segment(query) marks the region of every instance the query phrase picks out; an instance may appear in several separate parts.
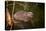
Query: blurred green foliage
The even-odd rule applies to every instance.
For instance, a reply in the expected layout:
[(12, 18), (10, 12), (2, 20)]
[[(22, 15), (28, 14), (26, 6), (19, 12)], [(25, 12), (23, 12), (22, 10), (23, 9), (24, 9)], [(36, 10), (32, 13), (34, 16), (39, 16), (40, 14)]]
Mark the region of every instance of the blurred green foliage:
[[(14, 8), (15, 6), (14, 10), (14, 14), (18, 11), (22, 11), (33, 12), (33, 16), (32, 20), (34, 25), (33, 27), (44, 27), (44, 22), (45, 24), (44, 19), (44, 3), (39, 3), (35, 2), (37, 3), (33, 2), (20, 2), (16, 1), (15, 4)], [(15, 2), (10, 1), (9, 5), (8, 3), (8, 8), (10, 12), (11, 14), (13, 10), (13, 4)], [(26, 6), (25, 8), (23, 7)], [(11, 3), (12, 5), (10, 5)], [(7, 5), (7, 4), (6, 3), (6, 5)], [(25, 9), (25, 10), (24, 11), (24, 9)]]

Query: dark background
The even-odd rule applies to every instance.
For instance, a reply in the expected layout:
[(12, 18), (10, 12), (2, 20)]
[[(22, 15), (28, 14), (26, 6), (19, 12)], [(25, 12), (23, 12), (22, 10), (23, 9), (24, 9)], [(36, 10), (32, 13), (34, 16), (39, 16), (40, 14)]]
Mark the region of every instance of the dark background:
[[(29, 11), (33, 12), (33, 16), (32, 21), (34, 29), (35, 28), (44, 28), (45, 24), (45, 3), (32, 2), (25, 2), (15, 1), (15, 4), (14, 9), (14, 13), (13, 13), (14, 15), (17, 11), (21, 11), (21, 10), (29, 12), (31, 12)], [(9, 9), (10, 15), (12, 15), (13, 8), (13, 4), (14, 2), (12, 1), (8, 1), (8, 3), (7, 5), (7, 1), (5, 1), (5, 7)], [(8, 7), (6, 6), (8, 5)], [(27, 7), (24, 7), (25, 6)]]

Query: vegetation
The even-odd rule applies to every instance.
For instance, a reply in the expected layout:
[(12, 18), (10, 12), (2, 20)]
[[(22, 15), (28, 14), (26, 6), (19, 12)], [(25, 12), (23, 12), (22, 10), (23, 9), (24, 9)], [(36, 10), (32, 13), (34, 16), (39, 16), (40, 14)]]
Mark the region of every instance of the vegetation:
[[(14, 15), (17, 11), (21, 11), (21, 10), (29, 12), (31, 12), (29, 11), (33, 12), (33, 18), (32, 19), (33, 23), (33, 27), (39, 28), (39, 27), (43, 28), (44, 26), (45, 21), (44, 20), (44, 3), (39, 3), (35, 2), (37, 3), (33, 2), (20, 2), (16, 1), (15, 4), (14, 9), (14, 13), (13, 13)], [(12, 15), (13, 7), (13, 3), (15, 2), (9, 1), (8, 4), (8, 8), (7, 6), (7, 1), (6, 3), (6, 7), (9, 9), (10, 14)]]

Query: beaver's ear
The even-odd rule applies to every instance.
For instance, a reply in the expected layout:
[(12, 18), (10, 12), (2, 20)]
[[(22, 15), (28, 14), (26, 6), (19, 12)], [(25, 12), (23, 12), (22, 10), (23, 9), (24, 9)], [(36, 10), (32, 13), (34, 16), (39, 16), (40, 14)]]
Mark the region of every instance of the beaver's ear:
[(33, 13), (32, 12), (28, 12), (28, 16), (31, 17), (33, 17)]
[(33, 12), (27, 12), (30, 14), (33, 16)]

